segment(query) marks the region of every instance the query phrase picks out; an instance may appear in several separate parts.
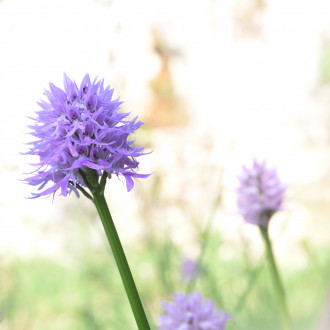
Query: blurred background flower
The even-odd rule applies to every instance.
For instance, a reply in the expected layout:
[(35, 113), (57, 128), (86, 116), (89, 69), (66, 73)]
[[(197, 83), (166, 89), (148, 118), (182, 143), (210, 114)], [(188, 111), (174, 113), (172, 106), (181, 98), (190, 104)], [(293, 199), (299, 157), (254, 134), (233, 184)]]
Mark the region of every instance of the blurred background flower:
[(230, 317), (226, 312), (216, 310), (213, 300), (203, 299), (200, 292), (195, 292), (195, 293), (184, 295), (186, 294), (177, 293), (172, 296), (173, 302), (163, 302), (163, 308), (165, 313), (161, 316), (161, 323), (158, 328), (161, 330), (176, 330), (180, 329), (185, 330), (192, 330), (196, 329), (205, 330), (224, 330), (227, 322)]
[(181, 266), (181, 270), (182, 278), (185, 280), (189, 281), (193, 279), (197, 276), (198, 270), (198, 262), (194, 260), (188, 258), (184, 258), (182, 261)]
[[(26, 158), (18, 154), (27, 138), (28, 116), (33, 116), (43, 89), (49, 81), (61, 86), (63, 71), (80, 82), (86, 72), (104, 78), (115, 90), (115, 96), (125, 100), (122, 111), (135, 113), (145, 123), (135, 138), (153, 152), (152, 156), (141, 160), (140, 167), (147, 173), (155, 173), (143, 185), (137, 183), (133, 192), (128, 195), (123, 182), (113, 180), (107, 187), (107, 198), (123, 242), (150, 315), (156, 321), (161, 311), (161, 302), (172, 292), (186, 290), (180, 273), (181, 255), (198, 260), (210, 213), (213, 220), (203, 258), (203, 273), (197, 278), (194, 288), (214, 300), (217, 306), (235, 316), (235, 322), (228, 323), (228, 329), (278, 329), (277, 314), (272, 308), (272, 291), (262, 259), (263, 247), (257, 228), (246, 226), (237, 211), (235, 187), (242, 164), (255, 157), (265, 159), (270, 166), (276, 166), (282, 180), (288, 186), (286, 211), (275, 215), (269, 229), (291, 308), (294, 326), (299, 329), (321, 328), (329, 284), (330, 256), (328, 215), (330, 211), (329, 102), (330, 65), (329, 28), (330, 4), (324, 0), (311, 2), (271, 0), (196, 1), (62, 0), (0, 0), (0, 36), (1, 44), (0, 105), (3, 115), (0, 128), (1, 145), (0, 176), (2, 185), (0, 203), (1, 228), (0, 235), (0, 309), (3, 313), (2, 329), (97, 329), (132, 328), (135, 320), (127, 319), (129, 309), (105, 249), (106, 243), (95, 212), (88, 203), (79, 203), (73, 196), (69, 198), (26, 200), (31, 188), (18, 181), (29, 168)], [(221, 201), (212, 212), (213, 202), (220, 193)]]
[(276, 212), (281, 210), (286, 187), (280, 182), (276, 169), (268, 168), (266, 162), (254, 160), (252, 166), (248, 167), (244, 166), (241, 173), (238, 178), (239, 180), (239, 186), (237, 189), (237, 202), (238, 210), (246, 222), (260, 226), (267, 227), (271, 218)]

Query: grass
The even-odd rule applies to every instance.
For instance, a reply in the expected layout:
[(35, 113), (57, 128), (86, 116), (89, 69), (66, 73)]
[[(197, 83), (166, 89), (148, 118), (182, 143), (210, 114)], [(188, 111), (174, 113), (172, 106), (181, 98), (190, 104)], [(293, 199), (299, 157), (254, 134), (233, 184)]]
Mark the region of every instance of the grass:
[[(92, 251), (88, 249), (79, 257), (73, 255), (74, 262), (64, 265), (60, 261), (37, 258), (26, 260), (15, 259), (1, 268), (1, 294), (0, 307), (4, 317), (4, 325), (13, 330), (31, 330), (114, 329), (135, 329), (134, 321), (116, 268), (109, 252)], [(218, 258), (217, 250), (222, 243), (218, 234), (214, 233), (209, 237), (210, 241), (203, 266), (203, 270), (194, 285), (194, 290), (201, 290), (204, 296), (215, 300), (217, 306), (224, 309), (234, 316), (227, 326), (227, 330), (242, 329), (259, 329), (276, 330), (280, 329), (278, 312), (266, 266), (262, 261), (248, 264), (243, 255), (225, 261)], [(176, 291), (184, 291), (187, 285), (181, 278), (178, 269), (181, 257), (178, 249), (168, 239), (153, 241), (153, 249), (148, 248), (148, 244), (144, 243), (137, 247), (129, 246), (127, 250), (138, 287), (152, 319), (154, 328), (161, 310), (161, 299), (168, 299), (170, 294)], [(318, 319), (325, 297), (330, 265), (329, 249), (324, 248), (319, 250), (310, 251), (311, 260), (308, 267), (294, 270), (286, 269), (282, 271), (295, 330), (312, 329)]]

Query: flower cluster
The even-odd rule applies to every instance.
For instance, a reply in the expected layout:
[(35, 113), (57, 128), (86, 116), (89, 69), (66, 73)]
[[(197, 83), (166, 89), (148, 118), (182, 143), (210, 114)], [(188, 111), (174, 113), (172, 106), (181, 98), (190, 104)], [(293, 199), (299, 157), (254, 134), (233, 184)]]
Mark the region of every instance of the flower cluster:
[(194, 279), (197, 275), (199, 266), (198, 263), (198, 262), (188, 258), (184, 258), (182, 261), (181, 266), (181, 273), (184, 280), (190, 281)]
[[(133, 178), (144, 178), (149, 175), (135, 173), (139, 163), (135, 158), (144, 155), (142, 147), (133, 147), (134, 141), (128, 140), (129, 135), (139, 128), (143, 123), (135, 118), (131, 120), (127, 118), (130, 113), (118, 112), (122, 102), (117, 99), (113, 99), (113, 90), (109, 86), (104, 88), (102, 80), (91, 82), (90, 77), (87, 73), (78, 88), (77, 84), (64, 74), (64, 91), (50, 82), (50, 91), (46, 90), (45, 94), (49, 102), (41, 101), (37, 104), (42, 108), (37, 113), (34, 125), (28, 126), (34, 131), (30, 133), (38, 139), (31, 143), (30, 151), (25, 154), (35, 155), (40, 158), (40, 162), (36, 164), (37, 168), (32, 176), (24, 180), (29, 184), (40, 187), (41, 192), (32, 195), (36, 197), (53, 194), (60, 188), (60, 194), (64, 196), (73, 191), (79, 196), (76, 185), (86, 186), (81, 174), (93, 170), (101, 176), (103, 171), (110, 178), (112, 174), (124, 176), (126, 183), (129, 192), (134, 186)], [(45, 188), (48, 183), (53, 184), (49, 187)]]
[(279, 180), (276, 170), (268, 168), (265, 162), (259, 162), (255, 160), (251, 168), (244, 167), (239, 177), (240, 184), (237, 190), (238, 195), (237, 202), (239, 213), (242, 215), (246, 222), (258, 225), (266, 228), (273, 214), (281, 209), (284, 195), (286, 188)]
[(224, 330), (227, 320), (231, 318), (226, 312), (220, 311), (215, 311), (214, 307), (214, 303), (212, 300), (202, 299), (201, 293), (198, 292), (186, 295), (178, 293), (172, 296), (174, 303), (163, 302), (163, 307), (167, 314), (161, 316), (161, 323), (158, 329), (162, 330)]

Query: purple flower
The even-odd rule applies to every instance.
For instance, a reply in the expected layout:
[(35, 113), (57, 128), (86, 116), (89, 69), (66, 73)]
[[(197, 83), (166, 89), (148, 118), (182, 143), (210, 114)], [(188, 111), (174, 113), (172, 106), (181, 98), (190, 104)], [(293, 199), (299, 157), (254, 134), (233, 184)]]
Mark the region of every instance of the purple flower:
[(82, 176), (89, 172), (93, 172), (100, 176), (104, 174), (109, 178), (113, 175), (125, 177), (128, 192), (134, 187), (134, 178), (144, 178), (149, 175), (135, 173), (139, 163), (136, 158), (145, 154), (142, 147), (133, 147), (134, 141), (128, 139), (129, 135), (142, 125), (141, 121), (136, 121), (137, 117), (131, 120), (127, 118), (129, 113), (119, 112), (120, 106), (123, 102), (113, 98), (113, 90), (109, 86), (104, 89), (103, 80), (97, 81), (97, 77), (92, 83), (88, 74), (83, 78), (80, 88), (64, 73), (64, 91), (50, 83), (50, 91), (46, 90), (44, 93), (48, 99), (48, 102), (42, 100), (38, 103), (42, 110), (36, 112), (37, 116), (34, 120), (34, 125), (28, 126), (33, 130), (30, 134), (37, 139), (30, 143), (31, 147), (27, 154), (39, 156), (40, 162), (33, 165), (37, 167), (32, 176), (23, 181), (34, 186), (39, 186), (41, 192), (32, 194), (36, 197), (53, 194), (59, 189), (61, 195), (65, 196), (73, 190), (79, 198), (77, 186), (87, 187)]
[(191, 259), (186, 258), (182, 260), (181, 269), (181, 273), (183, 278), (189, 281), (196, 277), (198, 270), (198, 263), (195, 261)]
[(255, 160), (251, 168), (248, 168), (244, 166), (242, 172), (239, 177), (240, 184), (237, 190), (237, 204), (239, 212), (242, 215), (246, 222), (265, 227), (267, 227), (269, 221), (273, 214), (281, 209), (284, 195), (286, 188), (279, 180), (276, 170), (268, 168), (265, 162), (259, 162)]
[(163, 302), (162, 306), (167, 314), (161, 316), (161, 323), (158, 329), (161, 330), (221, 330), (225, 329), (226, 321), (230, 319), (230, 315), (222, 311), (216, 311), (214, 308), (214, 303), (212, 300), (202, 299), (201, 292), (188, 294), (188, 295), (177, 293), (172, 296), (174, 302)]

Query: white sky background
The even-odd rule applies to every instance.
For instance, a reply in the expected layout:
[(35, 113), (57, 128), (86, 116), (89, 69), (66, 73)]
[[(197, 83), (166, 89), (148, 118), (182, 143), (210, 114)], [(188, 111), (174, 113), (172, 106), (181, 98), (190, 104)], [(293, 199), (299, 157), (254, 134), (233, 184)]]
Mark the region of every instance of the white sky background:
[[(16, 180), (24, 177), (21, 173), (26, 167), (27, 157), (19, 156), (17, 152), (26, 150), (22, 144), (27, 138), (23, 133), (29, 123), (25, 116), (32, 115), (37, 108), (36, 104), (50, 81), (61, 87), (63, 71), (78, 82), (87, 71), (92, 77), (97, 75), (116, 88), (116, 95), (125, 100), (125, 110), (132, 111), (136, 116), (148, 104), (150, 95), (148, 83), (157, 73), (160, 64), (151, 47), (151, 29), (157, 27), (171, 46), (180, 48), (184, 54), (184, 60), (172, 64), (176, 87), (185, 101), (194, 125), (191, 131), (202, 132), (210, 131), (219, 147), (235, 142), (236, 152), (231, 160), (234, 173), (243, 161), (253, 156), (261, 155), (280, 168), (283, 178), (292, 182), (313, 180), (322, 176), (328, 165), (326, 153), (316, 153), (294, 152), (304, 138), (296, 121), (309, 122), (317, 128), (315, 134), (323, 134), (317, 123), (323, 109), (311, 95), (319, 74), (320, 40), (330, 21), (330, 2), (324, 0), (312, 1), (290, 1), (278, 0), (266, 1), (267, 7), (263, 22), (263, 33), (258, 39), (235, 39), (232, 18), (233, 6), (238, 1), (187, 1), (114, 1), (110, 7), (101, 1), (83, 0), (1, 0), (0, 5), (0, 105), (2, 116), (0, 123), (1, 159), (0, 224), (0, 255), (6, 250), (24, 254), (30, 247), (52, 253), (58, 246), (56, 239), (40, 242), (36, 239), (39, 229), (25, 221), (31, 217), (44, 223), (63, 217), (59, 206), (64, 204), (63, 198), (58, 198), (53, 204), (50, 199), (25, 200), (32, 189)], [(119, 198), (127, 197), (124, 186), (117, 184)], [(111, 66), (109, 59), (112, 52), (116, 57), (116, 66)], [(127, 198), (135, 199), (133, 193)], [(155, 153), (161, 155), (161, 149)]]

